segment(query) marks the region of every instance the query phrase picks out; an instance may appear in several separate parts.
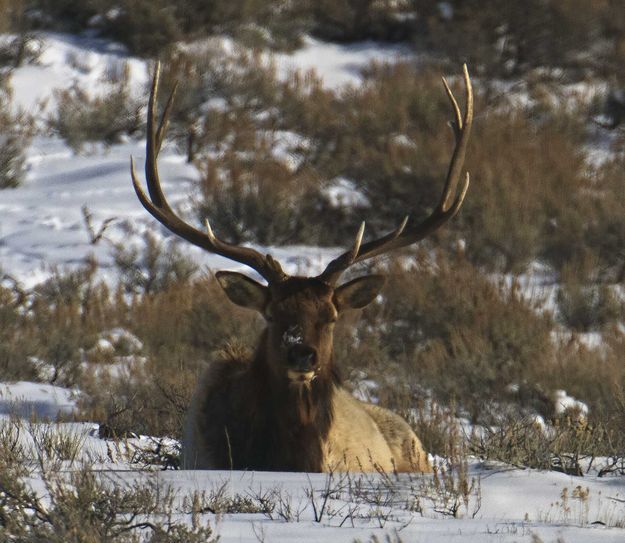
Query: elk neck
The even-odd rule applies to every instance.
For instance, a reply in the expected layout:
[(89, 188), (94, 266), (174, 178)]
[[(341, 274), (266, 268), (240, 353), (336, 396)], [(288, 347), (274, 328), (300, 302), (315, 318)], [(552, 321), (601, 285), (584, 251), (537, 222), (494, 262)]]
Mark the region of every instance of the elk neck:
[(284, 420), (292, 428), (315, 427), (319, 430), (327, 430), (331, 422), (332, 416), (332, 401), (335, 389), (341, 385), (341, 379), (338, 371), (334, 365), (332, 357), (320, 370), (317, 376), (311, 383), (303, 385), (295, 385), (290, 382), (285, 373), (277, 373), (275, 364), (271, 363), (272, 352), (268, 340), (268, 333), (266, 329), (262, 334), (252, 364), (251, 373), (260, 393), (262, 405), (274, 412), (275, 420)]
[(248, 404), (254, 411), (250, 416), (249, 456), (248, 467), (253, 467), (257, 464), (285, 471), (321, 471), (323, 464), (323, 444), (329, 432), (333, 418), (332, 402), (335, 391), (340, 384), (339, 374), (332, 368), (322, 373), (308, 387), (292, 386), (286, 376), (275, 375), (268, 360), (267, 331), (262, 336), (249, 372), (250, 396)]

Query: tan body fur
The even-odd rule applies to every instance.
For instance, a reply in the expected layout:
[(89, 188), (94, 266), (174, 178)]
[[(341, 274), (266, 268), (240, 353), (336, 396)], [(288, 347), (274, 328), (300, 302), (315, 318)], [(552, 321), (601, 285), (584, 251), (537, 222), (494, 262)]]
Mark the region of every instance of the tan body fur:
[(411, 428), (400, 416), (386, 409), (355, 399), (345, 388), (338, 388), (334, 400), (334, 425), (331, 430), (327, 444), (327, 453), (326, 468), (338, 466), (339, 470), (354, 471), (371, 471), (426, 472), (431, 470), (427, 454), (424, 450), (420, 441)]

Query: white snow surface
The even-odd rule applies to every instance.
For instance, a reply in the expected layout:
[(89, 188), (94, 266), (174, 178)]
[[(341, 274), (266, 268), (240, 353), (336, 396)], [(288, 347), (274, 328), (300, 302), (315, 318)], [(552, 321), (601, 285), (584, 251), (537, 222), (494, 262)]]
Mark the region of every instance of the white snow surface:
[[(340, 543), (352, 543), (357, 539), (368, 542), (373, 534), (381, 541), (394, 541), (397, 534), (405, 543), (506, 543), (537, 542), (596, 543), (619, 542), (625, 540), (625, 478), (616, 476), (598, 477), (592, 474), (585, 477), (574, 477), (560, 473), (517, 469), (498, 464), (469, 459), (467, 477), (473, 488), (465, 505), (461, 502), (456, 519), (449, 515), (449, 502), (445, 505), (444, 493), (435, 491), (432, 475), (405, 474), (385, 476), (378, 474), (320, 474), (238, 471), (158, 471), (142, 469), (130, 461), (138, 450), (152, 451), (157, 443), (146, 435), (117, 442), (97, 438), (97, 426), (83, 423), (64, 423), (51, 428), (62, 435), (75, 437), (80, 444), (80, 451), (73, 463), (66, 462), (62, 469), (67, 472), (86, 464), (111, 485), (123, 485), (157, 479), (160, 490), (171, 486), (177, 497), (174, 507), (180, 522), (192, 523), (189, 508), (182, 509), (182, 500), (196, 492), (209, 496), (217, 493), (226, 498), (246, 498), (258, 506), (258, 497), (264, 496), (277, 505), (271, 514), (243, 512), (213, 514), (204, 511), (200, 516), (203, 523), (208, 522), (223, 543), (258, 543), (258, 534), (264, 534), (264, 541), (282, 543), (330, 541)], [(50, 426), (31, 424), (20, 432), (21, 443), (27, 448), (36, 446), (37, 437), (50, 431)], [(28, 483), (45, 497), (45, 488), (35, 461)], [(281, 513), (291, 507), (291, 516), (288, 520)], [(324, 493), (330, 494), (327, 504), (323, 507)], [(176, 447), (170, 439), (164, 447)]]
[[(405, 542), (442, 543), (447, 541), (473, 543), (551, 542), (582, 543), (619, 542), (625, 539), (625, 477), (613, 475), (598, 478), (596, 474), (603, 461), (596, 459), (595, 468), (582, 478), (560, 473), (515, 468), (469, 457), (467, 464), (467, 481), (472, 488), (465, 503), (461, 498), (456, 518), (450, 515), (454, 494), (435, 484), (431, 474), (320, 474), (238, 471), (163, 471), (146, 468), (141, 459), (157, 449), (175, 451), (177, 444), (172, 439), (157, 440), (148, 436), (128, 437), (119, 442), (98, 438), (98, 424), (26, 422), (19, 429), (19, 445), (33, 457), (25, 463), (31, 468), (27, 482), (44, 497), (45, 491), (36, 447), (47, 434), (71, 437), (78, 445), (77, 453), (71, 461), (66, 460), (61, 468), (65, 473), (86, 466), (113, 485), (125, 485), (140, 481), (157, 480), (161, 489), (171, 487), (178, 497), (174, 507), (180, 522), (192, 523), (188, 507), (183, 510), (181, 501), (195, 492), (220, 495), (226, 498), (247, 498), (259, 506), (258, 497), (266, 496), (277, 505), (272, 514), (256, 513), (201, 514), (202, 520), (209, 523), (224, 543), (254, 543), (261, 532), (267, 541), (282, 543), (326, 541), (352, 543), (357, 539), (367, 541), (374, 534), (382, 541), (397, 535)], [(30, 418), (25, 406), (33, 407), (36, 413), (53, 419), (54, 408), (67, 413), (74, 405), (74, 392), (49, 385), (22, 382), (0, 386), (0, 436), (10, 425), (21, 424), (5, 415), (15, 405), (10, 399), (29, 398), (20, 415)], [(291, 518), (280, 515), (291, 507)], [(324, 493), (331, 495), (324, 508)]]
[(343, 45), (323, 42), (309, 37), (305, 39), (304, 46), (290, 54), (276, 54), (275, 57), (278, 69), (283, 73), (293, 70), (307, 71), (313, 69), (322, 77), (323, 84), (327, 87), (335, 88), (350, 84), (358, 85), (361, 80), (360, 72), (372, 62), (384, 63), (415, 58), (408, 47), (403, 46), (383, 44), (370, 41), (354, 44)]
[(55, 420), (62, 414), (70, 415), (75, 409), (75, 391), (49, 384), (21, 381), (14, 383), (0, 383), (0, 421), (2, 416), (19, 416), (27, 419), (33, 417), (39, 420)]

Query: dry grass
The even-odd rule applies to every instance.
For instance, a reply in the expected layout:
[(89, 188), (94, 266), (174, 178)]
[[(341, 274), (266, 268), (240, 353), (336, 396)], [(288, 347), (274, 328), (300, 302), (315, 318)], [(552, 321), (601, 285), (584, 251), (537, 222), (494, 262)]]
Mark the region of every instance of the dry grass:
[[(216, 541), (208, 522), (200, 522), (196, 515), (188, 525), (177, 502), (182, 498), (174, 489), (163, 484), (154, 476), (147, 475), (134, 481), (126, 481), (111, 474), (92, 471), (89, 461), (82, 464), (76, 461), (76, 454), (82, 446), (80, 435), (65, 434), (50, 425), (38, 426), (4, 421), (0, 427), (0, 518), (0, 539), (7, 541), (64, 543), (68, 541), (95, 543), (110, 541), (129, 543), (164, 541), (172, 543), (206, 543)], [(42, 488), (38, 491), (31, 486), (33, 478), (41, 480)], [(25, 439), (31, 443), (21, 450)]]
[(533, 390), (553, 366), (555, 350), (550, 340), (551, 319), (538, 314), (522, 300), (516, 286), (509, 287), (495, 284), (463, 257), (448, 259), (441, 254), (432, 261), (423, 252), (420, 264), (409, 270), (394, 269), (384, 292), (386, 299), (383, 305), (369, 308), (357, 330), (356, 343), (341, 352), (340, 363), (365, 369), (384, 391), (384, 401), (400, 407), (414, 404), (415, 399), (425, 399), (428, 390), (444, 406), (455, 400), (459, 409), (476, 421), (490, 412), (489, 402), (506, 401), (509, 396), (507, 387), (514, 383), (531, 382), (524, 403), (540, 409), (538, 390)]
[(72, 149), (78, 153), (86, 143), (101, 142), (109, 146), (120, 141), (123, 136), (136, 134), (141, 126), (141, 104), (131, 97), (129, 90), (129, 76), (128, 67), (124, 67), (120, 73), (112, 72), (102, 84), (110, 90), (102, 96), (90, 97), (86, 91), (75, 85), (67, 89), (55, 91), (55, 97), (58, 103), (57, 111), (47, 120), (51, 130), (63, 138)]

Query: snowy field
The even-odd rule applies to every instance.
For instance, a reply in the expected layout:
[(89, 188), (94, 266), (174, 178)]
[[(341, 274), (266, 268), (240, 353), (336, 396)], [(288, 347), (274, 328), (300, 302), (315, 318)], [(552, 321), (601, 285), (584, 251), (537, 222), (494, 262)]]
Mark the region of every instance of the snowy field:
[[(621, 542), (625, 536), (625, 478), (613, 476), (596, 477), (596, 468), (584, 477), (574, 477), (560, 473), (518, 469), (498, 464), (485, 464), (470, 458), (461, 470), (438, 475), (318, 474), (223, 471), (163, 471), (146, 468), (142, 461), (158, 444), (150, 437), (131, 437), (119, 443), (99, 438), (97, 425), (85, 423), (11, 423), (6, 415), (0, 415), (0, 437), (11, 424), (20, 426), (20, 440), (30, 455), (28, 483), (45, 499), (47, 491), (41, 469), (55, 470), (53, 476), (78, 470), (82, 465), (93, 471), (107, 484), (122, 487), (135, 484), (150, 485), (164, 493), (170, 487), (175, 494), (174, 509), (179, 522), (191, 523), (190, 502), (200, 511), (194, 522), (208, 523), (223, 543), (284, 542), (339, 542), (370, 541), (376, 535), (379, 541), (436, 543), (441, 542), (563, 542), (570, 543)], [(23, 383), (0, 386), (0, 413), (20, 411), (52, 418), (56, 412), (67, 415), (74, 401), (71, 392), (54, 386)], [(48, 431), (70, 438), (78, 444), (72, 458), (61, 463), (41, 462), (41, 454), (33, 443), (42, 443)], [(223, 506), (224, 511), (209, 512)], [(463, 490), (463, 480), (469, 489)]]
[[(223, 487), (227, 496), (245, 496), (254, 501), (267, 494), (275, 503), (273, 512), (201, 514), (224, 542), (338, 542), (369, 541), (373, 533), (382, 541), (424, 542), (546, 542), (625, 542), (625, 478), (613, 476), (598, 478), (592, 470), (585, 478), (484, 464), (469, 459), (467, 480), (474, 483), (466, 501), (437, 487), (431, 476), (418, 477), (322, 475), (232, 472), (138, 471), (127, 455), (111, 453), (111, 443), (97, 437), (97, 428), (90, 424), (61, 424), (53, 428), (76, 433), (81, 444), (80, 455), (111, 481), (131, 481), (137, 478), (157, 478), (164, 485), (172, 485), (180, 498), (196, 491), (211, 493)], [(112, 243), (137, 244), (146, 228), (162, 237), (170, 237), (141, 207), (130, 184), (129, 155), (141, 163), (144, 156), (144, 143), (131, 141), (105, 149), (97, 145), (78, 156), (60, 140), (38, 136), (28, 150), (28, 174), (25, 183), (17, 189), (2, 191), (0, 202), (0, 261), (3, 273), (18, 277), (25, 287), (33, 286), (49, 276), (54, 267), (75, 267), (94, 254), (106, 276), (113, 276)], [(44, 102), (43, 111), (53, 107), (50, 101), (53, 89), (67, 88), (75, 82), (96, 92), (103, 73), (113, 63), (129, 62), (132, 89), (138, 95), (144, 95), (148, 76), (145, 62), (127, 57), (110, 43), (50, 34), (42, 36), (43, 51), (38, 65), (17, 69), (12, 78), (15, 106), (34, 111)], [(403, 49), (378, 47), (375, 43), (345, 47), (308, 40), (305, 47), (291, 56), (279, 55), (276, 60), (283, 73), (294, 68), (317, 68), (327, 85), (358, 84), (358, 70), (372, 60), (391, 60), (408, 55)], [(52, 420), (73, 410), (75, 399), (73, 392), (42, 384), (0, 384), (0, 418), (7, 424), (9, 412), (27, 418), (32, 414)], [(162, 152), (160, 165), (165, 191), (184, 210), (198, 174), (171, 145)], [(290, 273), (317, 273), (336, 251), (305, 247), (270, 249)], [(180, 250), (205, 267), (234, 269), (232, 264), (180, 242)], [(113, 219), (102, 243), (91, 245), (82, 210), (86, 205), (96, 229), (106, 220)], [(36, 467), (29, 481), (38, 491), (45, 492)], [(150, 446), (150, 439), (136, 437), (127, 446)]]

